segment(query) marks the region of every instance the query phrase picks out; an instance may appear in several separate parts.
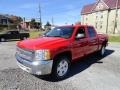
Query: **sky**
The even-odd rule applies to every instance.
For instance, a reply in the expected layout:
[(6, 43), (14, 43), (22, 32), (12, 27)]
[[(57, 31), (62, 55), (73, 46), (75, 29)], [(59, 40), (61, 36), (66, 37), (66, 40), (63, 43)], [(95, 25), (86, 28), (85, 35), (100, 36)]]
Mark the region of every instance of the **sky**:
[(31, 20), (31, 18), (36, 18), (36, 19), (40, 17), (39, 10), (39, 4), (40, 2), (42, 17), (42, 21), (44, 25), (48, 20), (51, 24), (52, 20), (53, 17), (53, 21), (55, 25), (56, 25), (73, 24), (78, 21), (80, 21), (80, 13), (83, 6), (87, 4), (90, 4), (96, 1), (97, 0), (0, 0), (0, 14), (7, 14), (21, 16), (22, 18), (25, 17), (26, 19), (26, 21)]

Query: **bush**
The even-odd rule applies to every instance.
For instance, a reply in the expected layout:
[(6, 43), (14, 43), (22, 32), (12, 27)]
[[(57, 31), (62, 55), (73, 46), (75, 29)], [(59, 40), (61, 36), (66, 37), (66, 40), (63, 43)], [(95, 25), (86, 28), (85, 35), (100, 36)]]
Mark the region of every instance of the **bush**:
[(109, 36), (109, 42), (120, 42), (120, 35), (116, 36)]
[(7, 29), (9, 27), (6, 25), (0, 25), (0, 31)]
[(9, 25), (9, 28), (8, 25), (0, 25), (0, 31), (6, 30), (9, 29), (7, 30), (16, 29), (17, 25)]
[(17, 25), (10, 25), (8, 29), (17, 29)]

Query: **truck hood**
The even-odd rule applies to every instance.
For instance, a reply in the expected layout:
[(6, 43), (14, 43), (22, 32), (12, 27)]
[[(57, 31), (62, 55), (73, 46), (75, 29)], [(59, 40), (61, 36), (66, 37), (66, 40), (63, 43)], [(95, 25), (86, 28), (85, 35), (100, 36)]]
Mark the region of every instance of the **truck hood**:
[(33, 50), (46, 49), (56, 48), (59, 47), (68, 45), (69, 41), (70, 40), (62, 38), (50, 37), (39, 37), (41, 38), (34, 39), (30, 39), (21, 41), (17, 43), (17, 46), (23, 48)]

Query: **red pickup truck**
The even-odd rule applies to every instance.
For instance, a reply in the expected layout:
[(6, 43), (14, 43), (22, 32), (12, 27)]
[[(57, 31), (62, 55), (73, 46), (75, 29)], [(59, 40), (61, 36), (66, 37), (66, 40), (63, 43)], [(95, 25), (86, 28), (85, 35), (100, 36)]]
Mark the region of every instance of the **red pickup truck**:
[(20, 68), (32, 74), (39, 75), (43, 75), (50, 74), (55, 78), (59, 79), (63, 79), (67, 75), (70, 68), (71, 63), (72, 63), (77, 60), (81, 60), (77, 58), (80, 58), (92, 53), (97, 52), (102, 56), (105, 54), (105, 49), (107, 45), (108, 41), (108, 36), (103, 34), (97, 34), (96, 31), (93, 26), (83, 25), (74, 25), (70, 26), (62, 26), (56, 27), (51, 30), (46, 32), (43, 36), (40, 37), (35, 39), (29, 39), (18, 42), (17, 45), (16, 57), (18, 65)]

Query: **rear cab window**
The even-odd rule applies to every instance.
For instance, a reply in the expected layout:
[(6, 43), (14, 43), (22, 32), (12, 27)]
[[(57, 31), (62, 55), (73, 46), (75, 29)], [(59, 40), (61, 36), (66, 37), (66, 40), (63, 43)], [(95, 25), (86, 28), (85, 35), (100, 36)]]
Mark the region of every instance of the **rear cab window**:
[(87, 26), (88, 32), (88, 34), (90, 38), (92, 38), (96, 37), (96, 33), (93, 27), (89, 26), (88, 28)]

